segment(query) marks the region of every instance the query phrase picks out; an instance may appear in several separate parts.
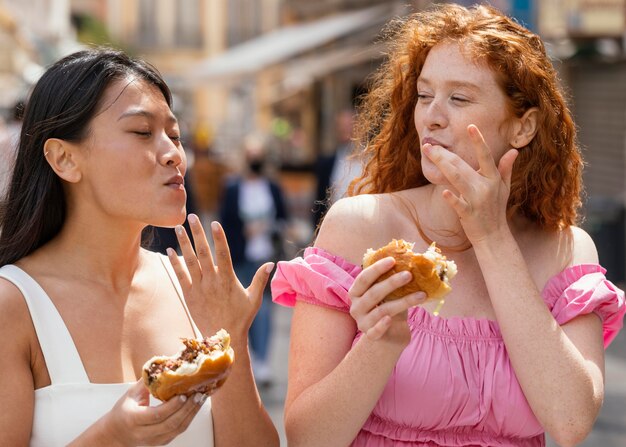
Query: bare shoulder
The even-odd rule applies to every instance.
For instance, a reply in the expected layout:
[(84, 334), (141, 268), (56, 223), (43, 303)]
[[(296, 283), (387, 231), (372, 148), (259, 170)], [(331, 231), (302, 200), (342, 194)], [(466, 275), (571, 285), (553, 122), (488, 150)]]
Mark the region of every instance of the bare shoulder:
[(376, 235), (380, 229), (386, 201), (385, 195), (376, 195), (365, 194), (361, 195), (343, 198), (335, 203), (329, 210), (324, 219), (314, 245), (358, 265), (361, 263), (362, 257), (366, 250), (376, 245)]
[(579, 227), (571, 226), (566, 230), (570, 234), (572, 246), (572, 258), (569, 265), (588, 264), (595, 264), (599, 263), (598, 253), (595, 244), (590, 236), (586, 231)]
[[(11, 339), (13, 345), (25, 342), (27, 347), (30, 336), (34, 335), (32, 330), (32, 324), (28, 308), (20, 290), (11, 282), (3, 278), (0, 278), (0, 339)], [(4, 345), (0, 350), (4, 351)]]
[(32, 416), (34, 409), (34, 378), (31, 368), (31, 347), (36, 337), (28, 309), (20, 291), (16, 286), (6, 279), (0, 278), (0, 341), (0, 357), (10, 359), (11, 371), (0, 383), (0, 430), (4, 442), (8, 445), (27, 445), (32, 427)]
[(518, 241), (526, 260), (531, 273), (539, 285), (545, 284), (547, 280), (571, 266), (583, 264), (598, 264), (598, 255), (594, 242), (587, 232), (577, 226), (570, 226), (561, 230), (555, 231), (549, 231), (536, 228), (531, 229)]

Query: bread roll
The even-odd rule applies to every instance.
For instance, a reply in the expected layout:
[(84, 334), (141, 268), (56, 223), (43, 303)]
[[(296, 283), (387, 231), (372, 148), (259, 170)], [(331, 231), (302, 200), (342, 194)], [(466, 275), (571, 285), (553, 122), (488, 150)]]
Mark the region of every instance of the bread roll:
[(173, 356), (156, 356), (147, 361), (143, 367), (142, 377), (151, 394), (162, 401), (166, 401), (177, 395), (183, 395), (190, 396), (197, 393), (210, 395), (223, 385), (230, 371), (234, 358), (234, 352), (230, 345), (230, 336), (226, 330), (222, 329), (214, 335), (201, 339), (182, 339), (184, 347), (180, 352)]
[(414, 244), (401, 240), (393, 239), (389, 244), (376, 250), (368, 249), (363, 258), (363, 269), (379, 260), (389, 256), (395, 257), (396, 262), (392, 269), (380, 276), (377, 283), (400, 271), (409, 271), (412, 275), (412, 281), (389, 294), (383, 301), (398, 299), (417, 291), (425, 291), (428, 300), (441, 299), (452, 290), (449, 282), (457, 274), (457, 268), (454, 261), (448, 260), (441, 253), (434, 241), (424, 254), (412, 252)]

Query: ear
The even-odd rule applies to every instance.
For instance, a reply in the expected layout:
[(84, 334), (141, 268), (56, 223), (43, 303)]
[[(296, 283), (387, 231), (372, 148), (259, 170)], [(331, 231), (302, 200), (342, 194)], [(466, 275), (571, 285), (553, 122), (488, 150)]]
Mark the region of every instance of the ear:
[(82, 173), (79, 168), (77, 147), (67, 141), (55, 138), (47, 139), (44, 145), (44, 156), (55, 173), (62, 179), (71, 183), (76, 183), (80, 181), (82, 177)]
[(532, 140), (536, 134), (538, 129), (537, 125), (539, 112), (537, 107), (533, 107), (528, 109), (521, 118), (516, 118), (513, 128), (513, 132), (510, 143), (513, 148), (519, 149), (528, 145)]

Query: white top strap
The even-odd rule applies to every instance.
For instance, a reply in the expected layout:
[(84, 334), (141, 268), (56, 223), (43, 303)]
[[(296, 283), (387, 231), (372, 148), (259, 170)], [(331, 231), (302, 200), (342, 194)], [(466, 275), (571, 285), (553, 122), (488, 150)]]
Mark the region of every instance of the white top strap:
[(14, 265), (6, 265), (0, 268), (0, 277), (5, 278), (16, 286), (22, 294), (28, 307), (35, 330), (43, 353), (50, 378), (53, 385), (64, 383), (89, 383), (89, 380), (72, 338), (60, 314), (49, 297), (39, 284), (24, 271)]
[(189, 311), (185, 301), (183, 292), (177, 277), (169, 261), (168, 257), (162, 254), (159, 254), (161, 261), (167, 272), (174, 287), (177, 292), (178, 296), (191, 324), (196, 338), (202, 338), (202, 335), (195, 323)]

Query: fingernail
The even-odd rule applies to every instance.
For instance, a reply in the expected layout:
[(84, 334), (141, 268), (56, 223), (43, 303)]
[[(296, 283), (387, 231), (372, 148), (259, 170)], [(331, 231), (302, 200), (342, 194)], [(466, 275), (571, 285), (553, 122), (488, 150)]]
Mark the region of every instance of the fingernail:
[(201, 403), (203, 400), (203, 395), (200, 393), (196, 393), (194, 396), (194, 402), (197, 403)]
[(180, 235), (182, 235), (184, 231), (183, 227), (181, 225), (177, 225), (175, 228), (176, 233)]
[(198, 223), (199, 219), (198, 218), (195, 214), (189, 214), (188, 219), (189, 223), (193, 223), (194, 224)]
[(179, 397), (182, 402), (186, 402), (187, 398), (187, 396), (185, 395), (180, 395)]
[(175, 252), (172, 248), (168, 247), (169, 248), (166, 248), (167, 255), (171, 257), (174, 256), (175, 256)]
[(211, 221), (211, 226), (212, 230), (217, 231), (219, 229), (219, 225), (218, 222), (214, 221), (212, 223)]
[(267, 273), (270, 273), (273, 269), (275, 264), (272, 262), (268, 264), (265, 269)]
[(402, 271), (401, 273), (400, 271), (401, 279), (403, 280), (407, 280), (411, 278), (412, 276), (410, 272), (406, 271)]

